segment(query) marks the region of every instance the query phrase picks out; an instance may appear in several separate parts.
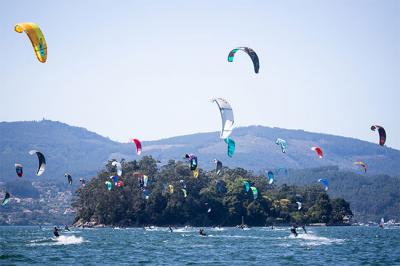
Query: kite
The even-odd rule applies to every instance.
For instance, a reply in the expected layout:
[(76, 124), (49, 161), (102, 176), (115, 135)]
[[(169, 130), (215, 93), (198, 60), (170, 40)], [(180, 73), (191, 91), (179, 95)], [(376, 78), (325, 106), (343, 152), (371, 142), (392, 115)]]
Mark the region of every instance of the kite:
[(386, 132), (384, 128), (380, 126), (376, 125), (372, 125), (374, 126), (371, 126), (371, 130), (374, 131), (377, 129), (378, 129), (379, 137), (379, 145), (384, 146), (384, 145), (386, 141)]
[(315, 151), (319, 158), (323, 158), (323, 152), (321, 148), (319, 147), (311, 147), (311, 150)]
[(15, 169), (18, 176), (18, 177), (22, 177), (23, 175), (23, 166), (20, 164), (15, 164)]
[(33, 150), (29, 151), (30, 156), (31, 155), (36, 154), (38, 158), (39, 164), (36, 175), (39, 176), (43, 174), (45, 170), (46, 165), (46, 161), (44, 155), (40, 152), (36, 150)]
[(136, 151), (137, 155), (140, 155), (142, 151), (142, 147), (141, 142), (137, 139), (132, 139), (132, 142), (134, 142), (136, 146)]
[(320, 182), (324, 187), (325, 191), (327, 191), (329, 187), (329, 181), (326, 179), (319, 179), (318, 182)]
[(41, 63), (45, 63), (47, 59), (47, 45), (43, 34), (41, 30), (37, 24), (27, 22), (29, 23), (19, 23), (15, 25), (14, 30), (19, 33), (25, 32), (28, 36), (34, 49), (37, 58)]
[(277, 138), (275, 142), (275, 143), (281, 147), (281, 149), (282, 153), (286, 153), (287, 146), (287, 142), (285, 140), (278, 138)]
[(235, 151), (235, 143), (231, 138), (227, 138), (223, 140), (225, 141), (225, 142), (228, 146), (227, 151), (227, 155), (230, 157), (232, 157)]
[(242, 51), (248, 54), (251, 59), (253, 63), (255, 73), (258, 73), (259, 71), (259, 59), (256, 53), (251, 48), (245, 47), (239, 47), (230, 51), (228, 55), (228, 62), (233, 62), (233, 60), (237, 51)]
[(222, 127), (221, 131), (220, 136), (221, 139), (225, 139), (229, 137), (234, 127), (234, 118), (233, 111), (231, 106), (225, 99), (219, 98), (215, 98), (210, 101), (217, 103), (220, 112), (222, 123)]

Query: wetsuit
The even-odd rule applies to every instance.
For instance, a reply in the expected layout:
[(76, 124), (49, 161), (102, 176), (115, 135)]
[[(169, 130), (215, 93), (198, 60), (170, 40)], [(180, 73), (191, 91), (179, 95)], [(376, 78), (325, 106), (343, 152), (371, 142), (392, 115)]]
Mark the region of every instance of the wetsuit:
[(294, 235), (296, 238), (298, 234), (295, 227), (292, 227), (290, 230), (293, 235), (294, 233)]
[(199, 234), (202, 236), (207, 236), (207, 233), (206, 235), (203, 229), (200, 229)]
[(55, 227), (53, 231), (53, 233), (55, 237), (59, 237), (60, 236), (58, 230), (59, 232), (59, 229)]

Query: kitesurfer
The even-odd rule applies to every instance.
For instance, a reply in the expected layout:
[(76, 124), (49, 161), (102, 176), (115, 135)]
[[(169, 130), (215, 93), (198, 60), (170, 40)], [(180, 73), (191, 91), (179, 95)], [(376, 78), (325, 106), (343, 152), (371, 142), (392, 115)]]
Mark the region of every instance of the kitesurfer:
[(296, 230), (297, 226), (296, 225), (292, 225), (291, 229), (290, 230), (292, 234), (296, 237), (298, 236), (298, 234)]
[(202, 236), (207, 236), (207, 235), (204, 230), (204, 229), (201, 228), (199, 231), (199, 234)]
[(70, 231), (69, 227), (66, 225), (65, 224), (64, 230), (66, 231)]
[(173, 230), (171, 226), (169, 226), (170, 233), (171, 232), (173, 232)]
[(61, 230), (56, 227), (54, 227), (53, 233), (55, 237), (59, 237), (60, 235), (59, 234), (59, 230)]

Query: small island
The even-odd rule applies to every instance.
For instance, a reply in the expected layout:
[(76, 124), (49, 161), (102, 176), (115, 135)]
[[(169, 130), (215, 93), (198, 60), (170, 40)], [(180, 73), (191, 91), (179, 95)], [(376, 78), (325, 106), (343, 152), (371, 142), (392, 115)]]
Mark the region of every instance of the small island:
[[(123, 171), (121, 177), (117, 175), (115, 167), (110, 160), (104, 170), (100, 172), (77, 191), (73, 205), (76, 209), (75, 226), (99, 227), (106, 226), (134, 226), (139, 227), (148, 225), (165, 226), (180, 226), (184, 225), (199, 226), (235, 226), (242, 223), (242, 216), (248, 226), (264, 226), (298, 224), (348, 225), (352, 214), (349, 203), (341, 198), (331, 199), (322, 186), (318, 184), (302, 187), (284, 184), (280, 186), (269, 183), (266, 177), (241, 168), (229, 169), (224, 166), (219, 174), (214, 170), (208, 171), (200, 169), (198, 177), (194, 177), (193, 173), (186, 162), (171, 160), (163, 166), (158, 166), (157, 161), (150, 156), (146, 156), (139, 161), (121, 161)], [(112, 183), (111, 188), (107, 186), (108, 182)]]

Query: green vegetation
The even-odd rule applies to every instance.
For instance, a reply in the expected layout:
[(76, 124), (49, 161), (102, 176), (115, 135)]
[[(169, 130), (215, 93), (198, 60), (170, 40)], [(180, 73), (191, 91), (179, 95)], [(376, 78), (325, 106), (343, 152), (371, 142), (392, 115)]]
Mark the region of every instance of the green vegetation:
[[(182, 225), (187, 224), (199, 226), (214, 225), (233, 226), (241, 223), (241, 216), (245, 218), (245, 223), (251, 226), (261, 226), (274, 224), (303, 223), (314, 223), (321, 222), (331, 224), (343, 224), (343, 217), (352, 215), (349, 204), (342, 199), (331, 200), (324, 190), (318, 185), (302, 187), (284, 185), (277, 187), (268, 184), (264, 176), (255, 176), (252, 172), (239, 168), (232, 169), (224, 168), (220, 175), (216, 176), (215, 171), (206, 172), (201, 170), (198, 178), (194, 178), (187, 163), (170, 161), (158, 170), (156, 162), (152, 157), (144, 157), (141, 161), (122, 162), (124, 176), (120, 179), (125, 183), (121, 189), (113, 185), (112, 191), (107, 190), (105, 184), (115, 172), (115, 168), (111, 165), (111, 161), (107, 164), (105, 169), (83, 187), (78, 189), (76, 198), (73, 204), (77, 209), (76, 222), (91, 222), (108, 225), (137, 226), (149, 224), (160, 225)], [(139, 186), (138, 177), (134, 173), (139, 171), (149, 177), (148, 189), (151, 193), (148, 199), (145, 199), (143, 192)], [(243, 183), (245, 179), (258, 189), (258, 198), (254, 200), (251, 190), (246, 193)], [(296, 200), (302, 202), (303, 206), (301, 210), (297, 210)], [(174, 193), (168, 192), (168, 185), (174, 185)], [(185, 198), (181, 189), (186, 185), (187, 197)], [(217, 179), (221, 185), (217, 188)]]
[(371, 221), (378, 222), (382, 216), (385, 220), (394, 219), (399, 219), (400, 199), (400, 178), (386, 175), (374, 175), (364, 174), (361, 170), (359, 174), (353, 172), (340, 170), (338, 166), (320, 167), (319, 168), (290, 171), (289, 176), (277, 176), (277, 184), (294, 184), (302, 186), (312, 184), (319, 178), (328, 178), (330, 182), (329, 195), (336, 197), (343, 197), (351, 204), (355, 219), (361, 221)]

